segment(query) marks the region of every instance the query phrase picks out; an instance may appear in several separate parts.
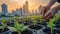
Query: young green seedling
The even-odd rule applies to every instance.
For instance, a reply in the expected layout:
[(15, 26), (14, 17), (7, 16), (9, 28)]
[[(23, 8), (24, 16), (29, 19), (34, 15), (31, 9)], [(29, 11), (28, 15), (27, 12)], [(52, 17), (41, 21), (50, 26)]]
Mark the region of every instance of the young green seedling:
[(50, 29), (51, 29), (51, 34), (54, 28), (54, 22), (58, 20), (60, 17), (59, 15), (56, 15), (52, 20), (51, 18), (47, 24)]
[(47, 24), (50, 29), (51, 29), (51, 34), (54, 28), (54, 23), (52, 23), (56, 20), (54, 19), (50, 19), (48, 23)]
[(36, 18), (37, 20), (37, 16), (33, 16), (32, 19), (33, 24), (36, 25), (37, 23)]
[(3, 31), (6, 25), (6, 20), (2, 19), (2, 26), (1, 27)]
[(22, 25), (24, 24), (20, 24), (16, 21), (15, 20), (14, 28), (12, 28), (14, 32), (15, 29), (18, 33), (18, 34), (22, 34), (20, 33), (25, 30), (25, 29), (29, 27), (27, 26)]
[(40, 19), (40, 23), (45, 20), (44, 19), (41, 14), (38, 18)]

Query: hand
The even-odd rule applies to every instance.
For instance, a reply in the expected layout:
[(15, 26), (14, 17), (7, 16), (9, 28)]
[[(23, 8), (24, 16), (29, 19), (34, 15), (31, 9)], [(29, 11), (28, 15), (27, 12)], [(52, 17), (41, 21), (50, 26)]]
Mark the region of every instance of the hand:
[(44, 18), (47, 19), (48, 19), (54, 16), (57, 11), (57, 10), (54, 9), (56, 8), (53, 8), (51, 9), (45, 13)]
[(43, 6), (45, 7), (42, 7), (41, 11), (41, 15), (44, 16), (44, 14), (51, 8), (47, 6)]

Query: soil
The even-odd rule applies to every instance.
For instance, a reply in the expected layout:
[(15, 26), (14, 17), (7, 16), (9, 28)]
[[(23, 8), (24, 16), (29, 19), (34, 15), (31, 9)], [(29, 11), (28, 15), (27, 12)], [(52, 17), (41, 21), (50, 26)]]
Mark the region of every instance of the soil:
[(7, 23), (8, 26), (14, 26), (14, 23), (12, 21), (11, 23)]
[(1, 33), (5, 32), (9, 30), (8, 28), (4, 28), (4, 30), (0, 29), (0, 33)]
[(25, 31), (21, 32), (21, 34), (33, 34), (33, 32), (29, 30), (26, 29)]
[(60, 31), (56, 29), (53, 30), (52, 33), (49, 31), (51, 31), (50, 28), (46, 28), (42, 31), (46, 33), (46, 34), (57, 34), (55, 33), (60, 34)]
[(49, 32), (51, 31), (50, 28), (46, 28), (42, 31), (48, 34), (52, 34)]
[(30, 26), (29, 27), (29, 28), (37, 30), (42, 29), (42, 26), (38, 25), (32, 25)]
[(17, 34), (19, 33), (15, 31), (10, 34)]
[(25, 25), (31, 25), (32, 23), (33, 22), (25, 21), (27, 22), (23, 24)]

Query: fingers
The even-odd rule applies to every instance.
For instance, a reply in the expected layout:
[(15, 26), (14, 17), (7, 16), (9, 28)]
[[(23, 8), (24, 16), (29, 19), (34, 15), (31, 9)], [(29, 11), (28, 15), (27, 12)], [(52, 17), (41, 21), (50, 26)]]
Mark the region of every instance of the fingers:
[(53, 9), (51, 9), (46, 12), (45, 13), (43, 17), (46, 19), (48, 19), (54, 16), (57, 11), (58, 10), (56, 10), (52, 8)]
[(47, 12), (44, 16), (45, 19), (48, 19), (53, 17), (55, 15), (53, 13), (49, 12)]
[(48, 10), (48, 8), (46, 6), (42, 8), (42, 16), (44, 16), (44, 15)]
[(48, 17), (50, 14), (50, 12), (49, 11), (45, 13), (44, 18)]
[(49, 15), (49, 16), (44, 19), (47, 19), (54, 17), (52, 16), (54, 15)]
[(42, 7), (41, 11), (42, 11), (41, 15), (42, 14), (43, 17), (44, 15), (46, 11), (45, 12), (46, 8), (44, 7)]

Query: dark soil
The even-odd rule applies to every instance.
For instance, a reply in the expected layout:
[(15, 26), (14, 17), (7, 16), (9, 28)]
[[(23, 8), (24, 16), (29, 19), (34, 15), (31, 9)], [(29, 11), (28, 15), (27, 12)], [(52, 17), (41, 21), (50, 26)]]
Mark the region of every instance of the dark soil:
[(14, 22), (9, 22), (11, 23), (7, 23), (8, 26), (14, 26)]
[(22, 34), (33, 34), (33, 32), (29, 30), (26, 30), (21, 33)]
[(31, 25), (33, 23), (31, 21), (27, 21), (23, 24), (26, 25)]
[(38, 25), (32, 25), (30, 26), (29, 27), (29, 28), (37, 30), (42, 29), (42, 26)]
[(10, 34), (18, 34), (18, 32), (14, 31)]
[(6, 28), (2, 29), (4, 30), (0, 29), (0, 33), (1, 33), (5, 32), (9, 30), (8, 28)]
[(46, 28), (42, 31), (46, 33), (46, 34), (57, 34), (55, 33), (60, 34), (60, 31), (56, 29), (53, 30), (52, 33), (49, 31), (51, 31), (50, 28)]

